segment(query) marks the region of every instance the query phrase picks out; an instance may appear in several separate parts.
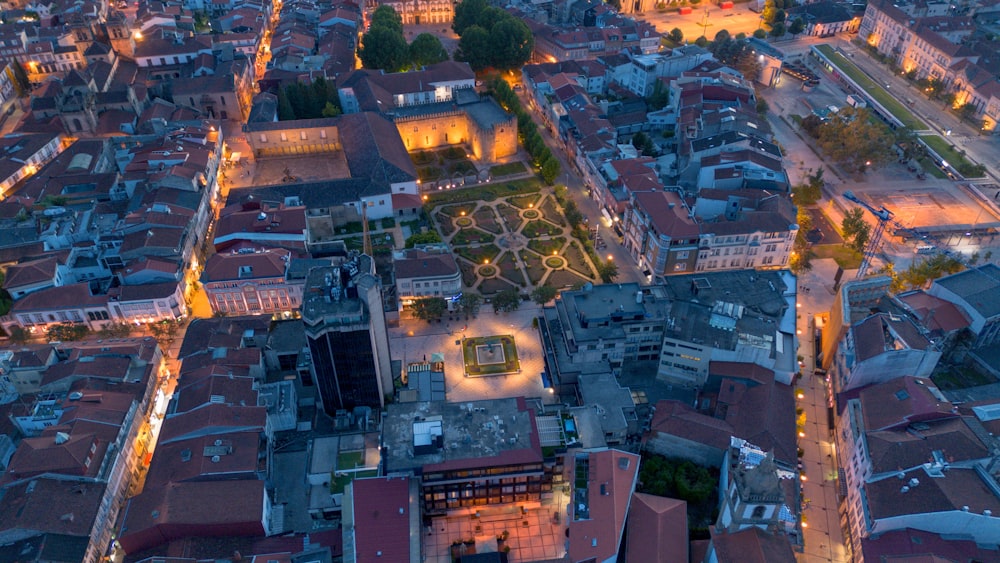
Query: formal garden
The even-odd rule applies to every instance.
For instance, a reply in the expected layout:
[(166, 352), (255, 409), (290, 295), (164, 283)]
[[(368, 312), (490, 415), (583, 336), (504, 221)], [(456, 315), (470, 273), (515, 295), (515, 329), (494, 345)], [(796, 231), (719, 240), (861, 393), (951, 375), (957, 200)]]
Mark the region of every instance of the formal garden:
[(426, 209), (443, 240), (451, 246), (461, 269), (463, 281), (467, 288), (486, 296), (493, 296), (502, 292), (528, 293), (541, 285), (561, 289), (581, 286), (585, 283), (599, 281), (598, 272), (593, 259), (575, 238), (552, 188), (543, 187), (537, 179), (529, 178), (431, 194), (427, 199)]

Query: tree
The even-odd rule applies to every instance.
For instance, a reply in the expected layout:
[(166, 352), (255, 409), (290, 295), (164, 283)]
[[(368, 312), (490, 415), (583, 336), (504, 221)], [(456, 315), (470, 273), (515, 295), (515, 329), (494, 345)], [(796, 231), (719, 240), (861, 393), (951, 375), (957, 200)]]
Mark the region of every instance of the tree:
[(279, 121), (291, 120), (295, 120), (295, 113), (284, 88), (279, 88), (277, 96), (278, 98), (278, 117)]
[(479, 294), (467, 292), (463, 292), (462, 296), (458, 299), (457, 304), (459, 310), (467, 316), (476, 314), (482, 302), (482, 298)]
[(863, 252), (866, 244), (870, 235), (870, 226), (864, 219), (864, 209), (860, 207), (853, 207), (845, 213), (841, 226), (843, 237), (847, 246), (858, 252)]
[(555, 157), (551, 157), (544, 161), (541, 170), (541, 175), (544, 182), (548, 185), (552, 185), (555, 181), (561, 171), (561, 165)]
[(653, 87), (653, 91), (646, 99), (647, 106), (649, 111), (658, 111), (664, 108), (669, 102), (669, 88), (664, 85), (663, 81), (660, 80), (656, 80)]
[(669, 33), (668, 38), (676, 45), (680, 45), (683, 41), (683, 33), (680, 28), (674, 27)]
[(443, 242), (440, 236), (436, 231), (430, 230), (420, 233), (415, 233), (406, 239), (405, 244), (405, 248), (413, 248), (417, 245), (432, 244)]
[(19, 326), (14, 326), (8, 331), (8, 335), (11, 341), (19, 345), (23, 344), (30, 339), (31, 335), (28, 331), (23, 328)]
[(479, 16), (489, 5), (487, 0), (463, 0), (455, 5), (452, 29), (461, 37), (469, 27), (475, 25), (478, 20)]
[(98, 331), (98, 335), (102, 338), (124, 338), (129, 336), (133, 330), (133, 326), (127, 323), (113, 323), (107, 325)]
[(391, 30), (403, 36), (403, 26), (401, 17), (390, 5), (380, 5), (373, 13), (371, 19), (369, 29), (376, 27), (383, 27)]
[(403, 68), (407, 63), (409, 55), (407, 43), (401, 32), (396, 31), (389, 27), (372, 25), (362, 38), (362, 43), (358, 50), (358, 55), (364, 67), (370, 69), (380, 69), (389, 72), (394, 72)]
[(49, 342), (62, 341), (62, 342), (83, 340), (90, 333), (89, 329), (86, 325), (78, 324), (63, 323), (49, 326), (46, 332), (46, 337)]
[(770, 32), (770, 35), (775, 38), (778, 38), (782, 36), (786, 33), (786, 28), (783, 22), (774, 23)]
[[(490, 48), (490, 33), (476, 24), (465, 29), (459, 41), (457, 50), (455, 54), (455, 60), (467, 62), (473, 70), (479, 71), (489, 66), (491, 61), (489, 50)], [(466, 3), (471, 0), (465, 0)]]
[(500, 21), (493, 24), (489, 31), (489, 45), (491, 57), (491, 66), (500, 69), (511, 69), (523, 66), (530, 59), (534, 46), (534, 39), (530, 30), (524, 22), (508, 15)]
[(532, 299), (539, 305), (543, 305), (553, 300), (556, 296), (558, 292), (555, 288), (546, 284), (536, 287), (531, 294)]
[(732, 41), (731, 34), (725, 28), (716, 33), (714, 38), (713, 43), (717, 43), (727, 41)]
[(610, 259), (597, 265), (598, 273), (603, 283), (613, 283), (619, 275), (619, 269), (617, 263)]
[(508, 288), (498, 293), (493, 297), (492, 301), (495, 312), (508, 312), (517, 310), (520, 306), (521, 300), (518, 290), (514, 288)]
[(421, 67), (437, 63), (448, 60), (448, 54), (443, 46), (437, 36), (429, 33), (420, 33), (413, 41), (409, 47), (410, 60), (414, 66)]
[(339, 116), (342, 110), (331, 102), (327, 102), (324, 107), (321, 113), (322, 117), (326, 117), (326, 118)]
[(430, 321), (440, 318), (447, 310), (447, 303), (443, 297), (429, 297), (415, 300), (412, 306), (414, 316), (420, 319)]
[(753, 37), (759, 39), (766, 39), (767, 35), (766, 31), (762, 29), (758, 29), (753, 32)]
[(704, 36), (699, 36), (695, 41), (695, 45), (699, 47), (704, 48), (709, 44), (708, 39)]
[(818, 131), (818, 144), (829, 157), (848, 170), (862, 172), (869, 168), (879, 168), (894, 160), (893, 136), (884, 125), (872, 121), (867, 110), (863, 108), (845, 107), (822, 124)]
[(788, 33), (794, 37), (804, 32), (805, 28), (805, 23), (803, 19), (797, 16), (791, 23), (788, 28)]
[(159, 322), (149, 323), (148, 327), (153, 336), (162, 347), (173, 340), (177, 332), (181, 327), (181, 322), (178, 320), (164, 320)]

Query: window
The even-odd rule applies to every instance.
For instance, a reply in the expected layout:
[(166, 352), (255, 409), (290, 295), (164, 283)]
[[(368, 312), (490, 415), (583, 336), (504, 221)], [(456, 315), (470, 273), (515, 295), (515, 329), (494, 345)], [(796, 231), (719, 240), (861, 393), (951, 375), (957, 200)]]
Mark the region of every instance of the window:
[(267, 138), (265, 134), (263, 133), (261, 133), (259, 138), (260, 140), (260, 142), (265, 143), (267, 142)]
[(300, 131), (300, 140), (307, 140), (307, 135), (305, 131)]
[(321, 129), (320, 132), (320, 139), (326, 139), (327, 137), (326, 131), (325, 129)]
[(763, 506), (755, 506), (752, 513), (752, 519), (761, 519), (764, 517), (765, 507)]
[(287, 136), (285, 132), (281, 132), (283, 133), (280, 133), (280, 140), (283, 141), (288, 141)]

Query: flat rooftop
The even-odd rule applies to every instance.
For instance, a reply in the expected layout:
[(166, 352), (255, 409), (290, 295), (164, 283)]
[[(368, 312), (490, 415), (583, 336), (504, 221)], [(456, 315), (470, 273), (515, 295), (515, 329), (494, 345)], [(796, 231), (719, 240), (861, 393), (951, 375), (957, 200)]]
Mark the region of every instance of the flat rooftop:
[(312, 268), (307, 275), (303, 295), (301, 310), (303, 321), (308, 325), (314, 325), (322, 319), (329, 323), (338, 321), (350, 324), (364, 322), (368, 312), (361, 296), (378, 280), (374, 275), (374, 261), (366, 255), (361, 255), (337, 266)]
[(535, 422), (535, 414), (527, 405), (523, 398), (509, 398), (456, 403), (434, 402), (398, 403), (388, 405), (383, 424), (383, 453), (386, 463), (386, 473), (401, 472), (421, 468), (426, 472), (538, 462), (542, 461), (540, 442)]

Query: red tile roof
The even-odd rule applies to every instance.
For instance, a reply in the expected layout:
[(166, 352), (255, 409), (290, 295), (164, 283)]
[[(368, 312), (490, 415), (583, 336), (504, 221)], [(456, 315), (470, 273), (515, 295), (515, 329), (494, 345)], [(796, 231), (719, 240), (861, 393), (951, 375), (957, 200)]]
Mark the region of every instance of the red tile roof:
[(186, 439), (200, 435), (225, 433), (239, 431), (248, 431), (263, 432), (266, 424), (266, 407), (248, 406), (238, 406), (214, 403), (210, 403), (194, 410), (178, 414), (168, 415), (164, 423), (158, 440), (158, 444), (167, 444), (173, 441)]
[(57, 267), (60, 261), (54, 257), (49, 257), (13, 265), (7, 267), (6, 277), (3, 284), (3, 288), (9, 290), (17, 288), (36, 284), (44, 282), (54, 282)]
[(859, 395), (865, 427), (868, 432), (901, 428), (906, 428), (910, 423), (956, 417), (957, 413), (952, 412), (951, 402), (939, 402), (930, 388), (934, 386), (931, 380), (906, 376), (894, 379), (885, 383), (873, 385), (861, 390)]
[(146, 487), (159, 487), (167, 484), (194, 480), (252, 478), (259, 469), (260, 431), (250, 431), (213, 434), (157, 445), (146, 481)]
[(796, 559), (790, 543), (784, 535), (771, 534), (754, 526), (734, 533), (713, 534), (711, 542), (717, 559), (720, 563), (795, 563)]
[(146, 488), (141, 494), (132, 498), (125, 512), (124, 531), (119, 540), (126, 553), (130, 553), (165, 543), (171, 540), (186, 537), (263, 536), (264, 505), (266, 497), (265, 482), (261, 480), (236, 480), (232, 481), (217, 481), (173, 483), (160, 487)]
[(409, 478), (379, 478), (353, 480), (354, 539), (354, 560), (358, 563), (380, 563), (389, 561), (403, 563), (410, 560), (411, 541), (409, 487)]
[(929, 294), (921, 290), (910, 292), (898, 295), (897, 298), (906, 305), (925, 326), (932, 331), (940, 331), (946, 333), (968, 327), (970, 325), (970, 321), (959, 307), (952, 303)]
[(222, 374), (201, 378), (189, 378), (186, 372), (178, 387), (176, 401), (176, 412), (186, 412), (211, 403), (220, 403), (229, 406), (247, 405), (256, 406), (258, 395), (253, 378)]
[(606, 450), (589, 453), (588, 499), (589, 518), (584, 520), (574, 520), (569, 523), (569, 559), (574, 562), (580, 562), (594, 557), (598, 561), (604, 561), (614, 557), (619, 550), (630, 503), (635, 487), (640, 459), (638, 455), (616, 450)]
[[(33, 438), (25, 438), (11, 457), (4, 480), (9, 482), (46, 473), (70, 476), (96, 476), (108, 443), (100, 443), (93, 434), (78, 434), (67, 436), (63, 433)], [(63, 438), (67, 441), (59, 443)]]
[(674, 192), (657, 190), (659, 191), (634, 192), (634, 203), (647, 214), (659, 235), (667, 236), (673, 239), (690, 239), (698, 237), (700, 231), (698, 226), (692, 218), (688, 217), (688, 212), (679, 195)]
[[(238, 280), (242, 279), (249, 280), (268, 278), (284, 278), (291, 252), (283, 249), (266, 249), (259, 252), (247, 253), (225, 253), (213, 254), (207, 261), (201, 278), (203, 283)], [(245, 268), (250, 268), (249, 273), (241, 275)]]
[(12, 307), (12, 314), (39, 311), (60, 311), (72, 309), (107, 307), (107, 295), (93, 295), (87, 282), (43, 289), (29, 294), (14, 303)]
[(688, 561), (688, 542), (687, 505), (685, 501), (641, 493), (634, 493), (628, 516), (628, 537), (626, 553), (629, 560), (653, 563), (683, 563)]
[(89, 535), (106, 488), (101, 484), (40, 478), (8, 487), (0, 502), (0, 530), (29, 530), (44, 533), (62, 534), (79, 537)]

